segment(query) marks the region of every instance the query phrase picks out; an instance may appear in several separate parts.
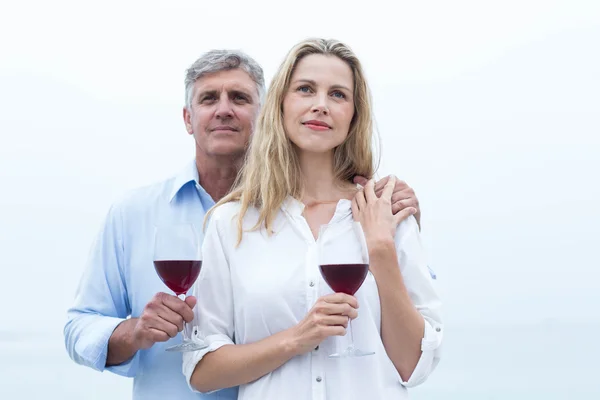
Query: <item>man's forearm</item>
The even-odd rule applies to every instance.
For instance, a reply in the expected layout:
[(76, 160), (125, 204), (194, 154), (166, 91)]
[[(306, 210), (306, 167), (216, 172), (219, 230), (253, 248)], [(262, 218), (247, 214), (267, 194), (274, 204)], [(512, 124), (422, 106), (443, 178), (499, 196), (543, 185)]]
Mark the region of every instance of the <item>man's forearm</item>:
[(106, 362), (106, 367), (111, 366), (118, 365), (132, 358), (139, 349), (134, 343), (133, 336), (134, 329), (137, 322), (137, 318), (132, 318), (126, 320), (119, 324), (113, 332), (109, 340), (108, 347), (108, 352)]

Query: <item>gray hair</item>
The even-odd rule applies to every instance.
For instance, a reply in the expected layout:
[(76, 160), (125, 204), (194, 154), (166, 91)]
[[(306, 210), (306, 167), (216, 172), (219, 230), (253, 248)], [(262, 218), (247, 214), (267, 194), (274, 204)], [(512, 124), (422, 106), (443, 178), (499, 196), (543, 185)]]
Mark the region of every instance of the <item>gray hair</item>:
[(190, 111), (193, 97), (194, 83), (204, 75), (217, 72), (236, 69), (240, 69), (246, 72), (255, 83), (259, 97), (259, 104), (262, 104), (266, 90), (263, 71), (261, 66), (252, 58), (243, 52), (236, 50), (212, 50), (204, 54), (191, 65), (186, 71), (185, 84), (185, 96), (186, 106)]

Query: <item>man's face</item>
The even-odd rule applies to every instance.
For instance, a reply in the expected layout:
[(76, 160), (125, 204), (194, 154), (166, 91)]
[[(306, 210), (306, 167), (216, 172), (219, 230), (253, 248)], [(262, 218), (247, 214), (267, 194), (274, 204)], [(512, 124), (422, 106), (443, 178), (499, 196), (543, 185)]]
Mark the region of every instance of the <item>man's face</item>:
[(208, 156), (227, 156), (236, 157), (243, 156), (249, 141), (259, 109), (259, 98), (256, 85), (247, 73), (239, 69), (234, 69), (205, 75), (195, 82), (191, 105), (191, 109), (184, 108), (184, 119), (188, 133), (194, 136), (196, 144), (196, 153)]

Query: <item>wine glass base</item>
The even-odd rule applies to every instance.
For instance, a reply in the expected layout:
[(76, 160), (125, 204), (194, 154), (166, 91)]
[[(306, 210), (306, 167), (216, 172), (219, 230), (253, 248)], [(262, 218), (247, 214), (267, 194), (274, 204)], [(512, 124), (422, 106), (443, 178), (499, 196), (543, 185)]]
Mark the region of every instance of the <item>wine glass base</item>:
[(190, 340), (177, 345), (171, 346), (165, 349), (165, 351), (174, 352), (187, 352), (201, 350), (207, 347), (209, 347), (203, 342)]
[(347, 348), (347, 349), (340, 353), (335, 353), (328, 356), (330, 358), (350, 358), (367, 356), (376, 354), (374, 353), (376, 352), (368, 351), (363, 351), (359, 349), (353, 348)]

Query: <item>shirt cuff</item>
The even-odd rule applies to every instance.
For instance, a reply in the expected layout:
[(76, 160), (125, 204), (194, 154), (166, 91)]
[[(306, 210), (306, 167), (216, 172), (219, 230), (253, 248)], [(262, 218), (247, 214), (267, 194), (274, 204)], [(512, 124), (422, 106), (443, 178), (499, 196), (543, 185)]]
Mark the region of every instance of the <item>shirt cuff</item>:
[[(235, 343), (226, 335), (222, 334), (217, 334), (215, 335), (211, 335), (204, 338), (204, 342), (209, 346), (204, 349), (192, 352), (185, 352), (183, 355), (183, 360), (182, 371), (190, 388), (193, 392), (200, 393), (191, 384), (191, 378), (197, 364), (205, 355), (216, 350), (225, 345), (230, 345)], [(212, 393), (216, 391), (212, 391), (207, 393)]]
[(403, 381), (401, 378), (401, 384), (406, 387), (414, 387), (424, 382), (436, 367), (439, 361), (439, 351), (442, 340), (442, 324), (435, 324), (435, 328), (425, 319), (425, 323), (424, 336), (421, 342), (421, 348), (422, 354), (415, 368), (408, 381)]
[(82, 347), (83, 351), (78, 351), (79, 354), (87, 354), (86, 364), (96, 370), (101, 371), (107, 370), (114, 373), (122, 376), (131, 377), (135, 376), (139, 357), (137, 352), (130, 360), (118, 365), (106, 367), (106, 363), (108, 352), (108, 343), (111, 336), (117, 326), (126, 319), (103, 316), (94, 321), (85, 334), (81, 336), (77, 345)]

